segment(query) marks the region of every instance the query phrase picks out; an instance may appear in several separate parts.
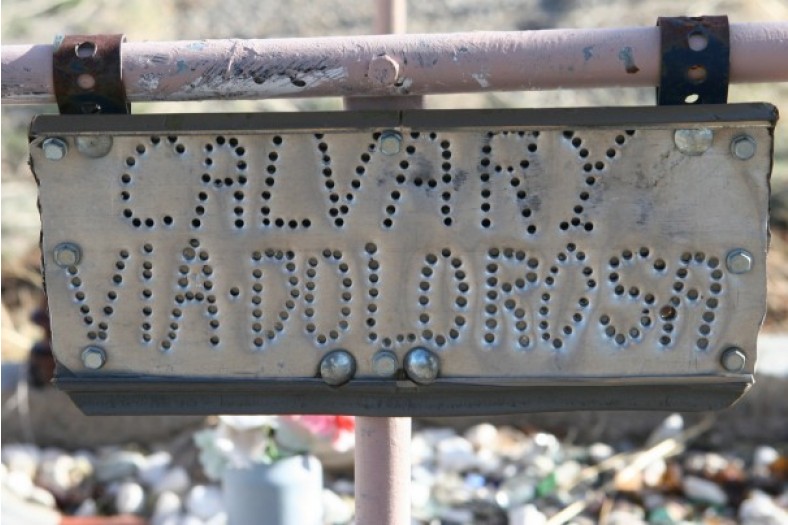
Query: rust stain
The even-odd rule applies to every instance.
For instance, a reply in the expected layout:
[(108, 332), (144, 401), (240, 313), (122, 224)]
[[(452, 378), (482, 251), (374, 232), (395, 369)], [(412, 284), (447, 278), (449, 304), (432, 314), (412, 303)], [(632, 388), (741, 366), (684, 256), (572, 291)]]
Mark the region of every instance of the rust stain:
[(640, 70), (636, 65), (634, 60), (632, 47), (626, 46), (621, 49), (618, 56), (619, 60), (623, 62), (625, 67), (625, 71), (629, 74), (634, 74), (639, 72)]

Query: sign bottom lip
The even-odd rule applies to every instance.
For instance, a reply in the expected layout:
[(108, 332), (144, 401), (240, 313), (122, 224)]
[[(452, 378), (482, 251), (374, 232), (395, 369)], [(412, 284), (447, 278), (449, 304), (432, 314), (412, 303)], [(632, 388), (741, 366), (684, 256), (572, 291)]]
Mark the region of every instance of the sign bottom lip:
[(179, 378), (175, 381), (149, 377), (121, 378), (57, 378), (56, 383), (86, 415), (163, 415), (268, 414), (343, 414), (363, 416), (470, 416), (562, 411), (595, 410), (703, 411), (724, 409), (736, 402), (755, 382), (750, 374), (735, 377), (707, 376), (702, 380), (680, 383), (674, 378), (651, 378), (640, 384), (583, 383), (517, 386), (485, 385), (449, 382), (438, 382), (425, 387), (399, 381), (356, 380), (339, 388), (328, 386), (320, 380), (308, 379), (297, 381), (242, 381), (225, 379)]

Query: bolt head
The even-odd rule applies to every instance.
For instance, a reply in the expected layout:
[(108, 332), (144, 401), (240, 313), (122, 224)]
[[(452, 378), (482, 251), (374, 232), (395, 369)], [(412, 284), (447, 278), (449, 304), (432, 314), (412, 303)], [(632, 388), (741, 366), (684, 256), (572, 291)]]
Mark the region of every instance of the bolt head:
[(720, 361), (724, 369), (729, 372), (739, 372), (744, 369), (746, 362), (746, 355), (739, 347), (731, 347), (724, 351), (721, 356)]
[(742, 249), (734, 249), (727, 254), (726, 261), (726, 266), (731, 273), (738, 274), (748, 273), (752, 268), (753, 264), (753, 255), (746, 250)]
[(77, 150), (82, 154), (88, 157), (95, 158), (105, 157), (111, 150), (113, 143), (113, 137), (106, 135), (87, 135), (85, 136), (80, 136), (75, 139)]
[(66, 156), (68, 149), (67, 143), (63, 139), (57, 138), (48, 138), (43, 141), (42, 146), (45, 158), (52, 161), (58, 161), (62, 159)]
[(395, 85), (399, 76), (400, 66), (398, 62), (388, 55), (372, 57), (368, 72), (368, 78), (374, 83), (383, 86), (388, 86)]
[(60, 243), (53, 249), (53, 259), (58, 266), (62, 268), (67, 268), (79, 264), (81, 257), (81, 251), (78, 246), (72, 243)]
[(423, 347), (415, 347), (405, 356), (404, 363), (405, 372), (413, 382), (424, 385), (432, 383), (438, 377), (440, 365), (439, 359), (434, 353)]
[(103, 367), (106, 362), (106, 353), (101, 347), (92, 346), (84, 349), (81, 355), (82, 362), (85, 367), (92, 370), (97, 370)]
[(348, 352), (344, 350), (335, 350), (325, 355), (320, 364), (320, 374), (323, 380), (328, 384), (332, 386), (339, 386), (348, 382), (354, 376), (356, 369), (356, 363), (354, 357)]
[(393, 131), (386, 131), (381, 134), (379, 142), (380, 151), (385, 155), (394, 155), (400, 153), (402, 138), (400, 133)]
[(757, 145), (755, 139), (748, 135), (741, 135), (734, 138), (731, 143), (731, 152), (737, 159), (744, 160), (751, 159), (755, 154)]
[(399, 367), (397, 356), (393, 352), (387, 351), (380, 351), (373, 356), (372, 361), (372, 366), (376, 375), (380, 377), (391, 377), (395, 375)]
[(713, 131), (708, 128), (699, 128), (697, 129), (679, 129), (674, 131), (674, 142), (677, 148), (684, 154), (690, 156), (696, 156), (701, 155), (711, 147), (713, 140)]

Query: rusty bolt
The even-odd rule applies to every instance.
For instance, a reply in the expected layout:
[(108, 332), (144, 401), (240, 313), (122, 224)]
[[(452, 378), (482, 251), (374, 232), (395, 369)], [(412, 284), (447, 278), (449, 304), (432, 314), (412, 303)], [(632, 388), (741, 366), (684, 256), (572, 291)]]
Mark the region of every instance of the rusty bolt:
[(42, 146), (45, 158), (49, 160), (56, 161), (60, 160), (65, 157), (68, 151), (68, 147), (66, 142), (60, 138), (52, 137), (54, 138), (48, 138), (43, 141)]
[(741, 135), (734, 138), (731, 143), (731, 153), (738, 159), (743, 160), (747, 160), (753, 157), (756, 151), (756, 141), (748, 135)]
[(743, 370), (746, 363), (746, 356), (740, 348), (735, 347), (728, 348), (722, 353), (720, 361), (724, 369), (729, 372), (739, 372)]
[(103, 367), (106, 362), (106, 353), (102, 348), (95, 346), (91, 346), (84, 349), (81, 355), (81, 359), (85, 367), (92, 370), (97, 370)]
[(388, 55), (372, 57), (368, 72), (368, 78), (375, 84), (381, 86), (392, 86), (396, 84), (399, 78), (400, 67), (399, 63)]

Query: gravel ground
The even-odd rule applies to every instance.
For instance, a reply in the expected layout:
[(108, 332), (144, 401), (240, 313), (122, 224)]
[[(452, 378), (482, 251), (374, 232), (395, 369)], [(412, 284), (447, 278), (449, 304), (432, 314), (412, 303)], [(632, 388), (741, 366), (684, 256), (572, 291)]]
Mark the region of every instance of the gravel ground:
[[(735, 451), (713, 452), (691, 446), (694, 439), (711, 429), (710, 421), (705, 419), (688, 428), (679, 414), (667, 417), (641, 444), (626, 441), (580, 445), (545, 432), (486, 423), (474, 425), (461, 434), (450, 428), (431, 427), (415, 431), (411, 445), (412, 459), (411, 494), (414, 524), (562, 524), (676, 524), (680, 523), (778, 525), (788, 523), (788, 457), (769, 445), (748, 446)], [(58, 522), (57, 512), (74, 516), (74, 525), (98, 515), (122, 515), (133, 517), (124, 523), (150, 523), (154, 525), (220, 525), (228, 522), (221, 486), (207, 480), (193, 451), (189, 433), (171, 441), (146, 447), (108, 447), (72, 452), (24, 444), (3, 446), (1, 474), (4, 523), (41, 525)], [(353, 523), (353, 482), (346, 466), (325, 469), (322, 503), (325, 524)]]

